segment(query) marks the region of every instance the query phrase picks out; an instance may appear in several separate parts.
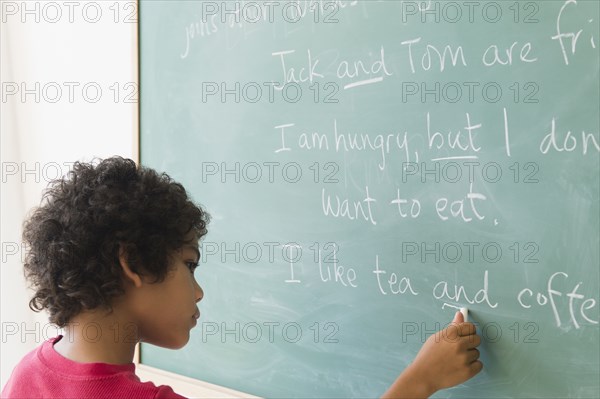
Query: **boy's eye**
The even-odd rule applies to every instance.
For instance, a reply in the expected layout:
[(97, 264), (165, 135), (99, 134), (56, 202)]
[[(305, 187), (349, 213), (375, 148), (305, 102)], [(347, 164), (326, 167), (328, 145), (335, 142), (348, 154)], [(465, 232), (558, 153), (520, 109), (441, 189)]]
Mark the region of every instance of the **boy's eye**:
[(186, 264), (190, 270), (191, 273), (194, 273), (195, 268), (198, 267), (198, 262), (188, 261)]

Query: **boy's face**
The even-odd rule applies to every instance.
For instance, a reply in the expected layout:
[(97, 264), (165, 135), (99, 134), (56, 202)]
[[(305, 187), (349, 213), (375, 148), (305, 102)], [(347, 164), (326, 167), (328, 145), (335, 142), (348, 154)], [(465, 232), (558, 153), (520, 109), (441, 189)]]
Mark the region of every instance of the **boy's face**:
[(177, 251), (172, 254), (170, 267), (170, 271), (163, 282), (151, 284), (145, 284), (142, 290), (136, 295), (134, 307), (141, 340), (159, 346), (174, 349), (181, 348), (188, 342), (190, 330), (195, 326), (200, 314), (196, 304), (203, 298), (203, 291), (195, 279), (193, 271), (199, 260), (199, 253), (197, 241), (185, 245)]

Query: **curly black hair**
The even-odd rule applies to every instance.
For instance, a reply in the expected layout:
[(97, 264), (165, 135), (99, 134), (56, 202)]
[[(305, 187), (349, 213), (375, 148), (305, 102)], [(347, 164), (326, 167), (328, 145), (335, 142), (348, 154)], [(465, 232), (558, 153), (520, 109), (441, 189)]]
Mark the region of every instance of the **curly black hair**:
[(73, 316), (84, 310), (100, 308), (111, 309), (114, 298), (124, 293), (122, 269), (119, 262), (119, 250), (123, 248), (132, 271), (149, 276), (155, 282), (163, 281), (169, 271), (170, 255), (188, 242), (191, 233), (197, 242), (207, 233), (208, 213), (192, 202), (184, 187), (172, 179), (165, 173), (159, 174), (152, 169), (138, 165), (132, 160), (116, 156), (95, 162), (86, 163), (76, 162), (67, 175), (49, 183), (40, 203), (23, 225), (23, 242), (29, 249), (24, 262), (25, 275), (36, 291), (28, 306), (35, 311), (48, 310), (51, 322), (63, 328)]

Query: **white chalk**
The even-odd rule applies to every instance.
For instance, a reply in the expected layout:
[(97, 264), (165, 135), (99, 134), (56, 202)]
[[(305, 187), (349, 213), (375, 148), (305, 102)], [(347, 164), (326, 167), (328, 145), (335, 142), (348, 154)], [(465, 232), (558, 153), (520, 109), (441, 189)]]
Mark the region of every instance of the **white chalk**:
[(468, 308), (464, 307), (463, 307), (458, 310), (462, 313), (464, 320), (464, 322), (468, 322)]

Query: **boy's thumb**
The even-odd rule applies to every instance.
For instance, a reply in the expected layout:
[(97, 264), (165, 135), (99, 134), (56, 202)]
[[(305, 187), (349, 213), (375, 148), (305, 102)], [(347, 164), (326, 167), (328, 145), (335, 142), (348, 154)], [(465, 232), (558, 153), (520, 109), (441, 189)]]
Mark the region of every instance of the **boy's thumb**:
[(459, 311), (457, 311), (454, 316), (452, 323), (461, 324), (459, 323), (464, 323), (464, 318), (463, 314)]

